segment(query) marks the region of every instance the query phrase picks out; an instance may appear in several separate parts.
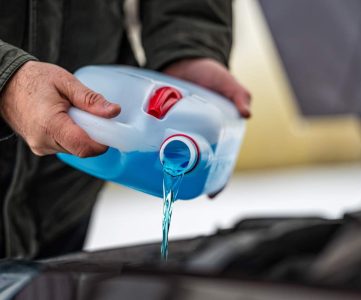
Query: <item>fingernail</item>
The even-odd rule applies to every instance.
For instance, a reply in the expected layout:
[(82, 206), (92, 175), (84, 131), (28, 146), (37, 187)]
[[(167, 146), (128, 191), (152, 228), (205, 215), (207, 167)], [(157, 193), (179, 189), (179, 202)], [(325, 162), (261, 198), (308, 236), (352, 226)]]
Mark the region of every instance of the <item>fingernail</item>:
[(105, 102), (104, 104), (104, 108), (107, 110), (111, 111), (119, 108), (119, 106), (120, 105), (109, 102)]
[(119, 105), (117, 104), (108, 104), (110, 105), (106, 106), (106, 111), (107, 109), (108, 114), (110, 117), (114, 117), (118, 115), (120, 113), (121, 109)]
[(241, 117), (246, 118), (250, 118), (251, 114), (250, 110), (248, 106), (244, 106), (246, 107), (243, 107), (243, 109), (239, 111), (240, 118)]

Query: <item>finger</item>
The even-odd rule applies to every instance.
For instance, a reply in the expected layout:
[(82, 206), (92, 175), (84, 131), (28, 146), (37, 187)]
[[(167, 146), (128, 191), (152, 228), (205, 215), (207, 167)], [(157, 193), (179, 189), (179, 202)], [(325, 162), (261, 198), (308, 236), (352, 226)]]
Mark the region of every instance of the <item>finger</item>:
[(100, 94), (93, 91), (82, 84), (79, 80), (72, 76), (70, 79), (61, 80), (57, 83), (60, 94), (61, 93), (75, 106), (83, 110), (95, 115), (102, 117), (109, 118), (117, 116), (121, 110), (120, 105), (112, 103), (108, 101)]
[(223, 88), (225, 90), (221, 91), (221, 93), (231, 100), (236, 106), (238, 110), (242, 117), (246, 118), (250, 118), (251, 116), (251, 108), (250, 110), (251, 97), (250, 93), (240, 85), (237, 83), (238, 84), (228, 87), (227, 86)]
[(213, 84), (212, 89), (223, 95), (232, 101), (236, 106), (242, 117), (247, 118), (251, 118), (251, 111), (250, 107), (251, 99), (251, 95), (248, 90), (243, 87), (243, 86), (239, 84), (235, 78), (231, 76), (229, 76), (228, 80), (224, 81), (219, 81), (215, 84)]
[(249, 94), (242, 92), (244, 91), (239, 91), (231, 97), (231, 100), (234, 102), (242, 117), (246, 118), (250, 118), (251, 116), (250, 103), (251, 99)]
[(104, 153), (108, 147), (104, 145), (98, 143), (94, 141), (88, 136), (86, 132), (73, 122), (71, 118), (64, 112), (61, 117), (58, 118), (53, 130), (54, 130), (54, 139), (57, 144), (63, 149), (68, 152), (79, 157), (86, 157), (95, 156)]
[[(47, 134), (43, 134), (35, 138), (34, 136), (26, 138), (25, 139), (29, 147), (34, 154), (38, 156), (42, 156), (47, 155), (59, 153), (70, 153), (65, 149), (51, 137), (50, 138)], [(47, 131), (50, 133), (51, 130)]]
[(62, 146), (55, 142), (50, 142), (49, 145), (45, 146), (31, 146), (29, 145), (30, 148), (33, 153), (38, 156), (42, 156), (54, 154), (59, 153), (64, 153), (71, 154), (66, 150), (62, 147)]
[(228, 83), (223, 86), (224, 90), (224, 94), (228, 96), (228, 98), (232, 100), (236, 106), (242, 117), (247, 118), (251, 116), (250, 104), (251, 100), (251, 95), (248, 90), (245, 89), (242, 85), (237, 82), (235, 78), (232, 78), (232, 80), (229, 80)]
[(59, 153), (72, 154), (64, 148), (55, 140), (54, 139), (52, 150), (53, 148), (53, 150), (52, 154)]

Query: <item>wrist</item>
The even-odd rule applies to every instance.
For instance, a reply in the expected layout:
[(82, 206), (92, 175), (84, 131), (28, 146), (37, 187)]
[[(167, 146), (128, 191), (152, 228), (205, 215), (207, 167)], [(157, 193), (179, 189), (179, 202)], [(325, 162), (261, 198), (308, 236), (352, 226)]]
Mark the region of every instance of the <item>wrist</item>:
[(9, 98), (9, 101), (16, 101), (11, 97), (7, 97), (8, 94), (11, 94), (9, 90), (14, 84), (13, 80), (15, 79), (19, 72), (23, 69), (25, 65), (30, 66), (36, 62), (34, 58), (33, 60), (26, 60), (21, 63), (17, 62), (17, 66), (12, 66), (11, 70), (8, 71), (9, 74), (6, 79), (2, 84), (0, 91), (0, 142), (7, 140), (16, 134), (14, 132), (10, 126), (7, 122), (4, 113), (5, 98)]
[(29, 55), (24, 55), (20, 57), (19, 57), (15, 60), (13, 62), (0, 77), (0, 102), (3, 97), (4, 93), (5, 94), (8, 87), (14, 78), (18, 73), (21, 70), (26, 66), (32, 65), (37, 63), (37, 60), (33, 57)]

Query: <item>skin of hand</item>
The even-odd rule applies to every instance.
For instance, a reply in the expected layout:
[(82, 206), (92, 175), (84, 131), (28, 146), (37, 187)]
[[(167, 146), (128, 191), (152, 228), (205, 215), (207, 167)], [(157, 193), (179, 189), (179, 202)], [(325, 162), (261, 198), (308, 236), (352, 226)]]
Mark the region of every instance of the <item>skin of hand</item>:
[[(240, 84), (237, 81), (223, 65), (213, 59), (205, 58), (198, 58), (194, 59), (187, 59), (176, 62), (164, 69), (165, 73), (197, 84), (214, 91), (224, 96), (232, 101), (236, 106), (241, 116), (245, 118), (250, 118), (251, 116), (250, 106), (251, 98), (251, 94)], [(223, 188), (207, 196), (211, 199), (213, 199), (223, 191), (224, 187)]]
[(221, 94), (232, 101), (236, 106), (239, 111), (241, 116), (245, 118), (251, 118), (250, 104), (251, 100), (251, 95), (231, 74), (225, 67), (214, 59), (204, 58), (196, 58), (194, 59), (186, 59), (178, 61), (170, 65), (163, 70), (164, 73), (192, 82)]
[(73, 154), (80, 157), (85, 157), (97, 155), (106, 151), (107, 147), (94, 141), (78, 126), (72, 120), (67, 113), (68, 109), (73, 106), (98, 116), (111, 119), (120, 113), (120, 106), (107, 101), (103, 96), (87, 88), (70, 73), (58, 66), (51, 64), (34, 61), (29, 61), (22, 66), (11, 78), (0, 95), (0, 113), (3, 118), (12, 128), (16, 132), (23, 137), (34, 154), (41, 156), (60, 152)]

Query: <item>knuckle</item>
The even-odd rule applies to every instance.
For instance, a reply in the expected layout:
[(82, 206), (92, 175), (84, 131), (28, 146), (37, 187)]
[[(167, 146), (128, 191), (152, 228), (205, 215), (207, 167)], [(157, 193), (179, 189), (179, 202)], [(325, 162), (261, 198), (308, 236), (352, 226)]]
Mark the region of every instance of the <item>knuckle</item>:
[(51, 147), (49, 147), (49, 139), (43, 135), (39, 135), (35, 136), (31, 136), (31, 137), (26, 139), (26, 141), (32, 153), (33, 153), (38, 156), (44, 156), (50, 154), (55, 153), (54, 149)]
[(93, 90), (87, 89), (86, 89), (84, 93), (84, 101), (87, 106), (91, 106), (102, 101), (103, 100), (102, 96), (98, 93), (91, 91)]
[(33, 143), (29, 144), (29, 146), (31, 150), (35, 155), (39, 156), (43, 156), (47, 154), (46, 148), (36, 143)]
[(56, 80), (58, 80), (59, 84), (61, 88), (65, 93), (67, 95), (72, 95), (72, 93), (74, 89), (74, 80), (71, 76), (67, 76), (67, 74), (59, 74), (59, 75)]

